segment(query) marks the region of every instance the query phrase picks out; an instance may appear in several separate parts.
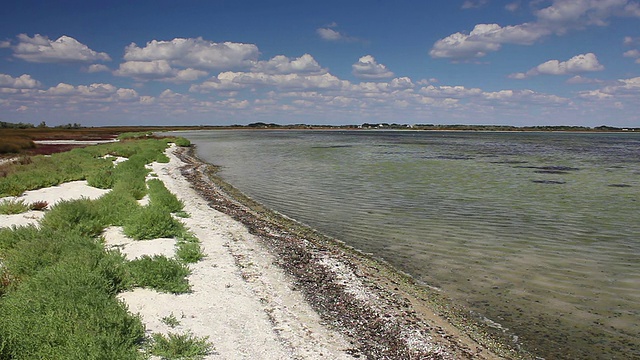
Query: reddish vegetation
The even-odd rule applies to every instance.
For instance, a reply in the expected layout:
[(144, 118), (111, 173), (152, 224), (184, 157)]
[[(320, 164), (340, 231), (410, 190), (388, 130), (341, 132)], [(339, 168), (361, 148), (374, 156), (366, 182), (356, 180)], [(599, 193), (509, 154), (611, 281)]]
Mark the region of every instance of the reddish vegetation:
[(36, 144), (35, 149), (31, 149), (26, 152), (29, 155), (49, 155), (55, 153), (63, 152), (68, 151), (75, 148), (84, 147), (88, 145), (82, 144), (54, 144), (56, 145), (50, 144)]

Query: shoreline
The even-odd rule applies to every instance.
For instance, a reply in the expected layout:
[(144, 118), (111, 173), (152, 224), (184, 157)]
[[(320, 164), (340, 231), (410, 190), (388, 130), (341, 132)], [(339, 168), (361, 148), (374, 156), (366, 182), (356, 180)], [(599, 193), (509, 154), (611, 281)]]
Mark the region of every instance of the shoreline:
[[(192, 274), (187, 277), (193, 291), (177, 295), (139, 288), (119, 293), (117, 297), (144, 323), (147, 334), (185, 332), (210, 340), (216, 349), (203, 359), (286, 359), (351, 359), (356, 358), (389, 359), (533, 359), (533, 355), (519, 350), (507, 337), (450, 302), (436, 289), (416, 283), (413, 278), (398, 271), (388, 264), (299, 223), (252, 200), (215, 175), (216, 167), (197, 158), (194, 148), (179, 148), (174, 145), (164, 150), (169, 163), (154, 162), (146, 166), (151, 172), (146, 179), (157, 178), (184, 203), (184, 210), (192, 216), (180, 220), (201, 242), (205, 258), (189, 266)], [(143, 256), (175, 256), (176, 239), (134, 240), (125, 236), (121, 227), (111, 226), (103, 231), (105, 249), (117, 249), (130, 260)], [(21, 197), (28, 201), (45, 199), (49, 204), (86, 195), (95, 189), (95, 198), (107, 192), (87, 186), (85, 180), (24, 193)], [(5, 225), (12, 222), (37, 224), (43, 212), (33, 212), (0, 217)], [(162, 320), (179, 317), (178, 326), (171, 326)], [(138, 202), (144, 206), (146, 198)]]
[(530, 359), (534, 356), (509, 344), (507, 337), (474, 319), (462, 309), (453, 305), (435, 289), (417, 283), (408, 274), (403, 274), (384, 262), (373, 258), (335, 239), (327, 237), (310, 228), (265, 207), (249, 198), (215, 175), (216, 167), (198, 159), (193, 146), (189, 149), (181, 149), (176, 155), (185, 163), (181, 168), (181, 172), (198, 194), (208, 201), (210, 207), (228, 215), (244, 225), (278, 260), (276, 264), (292, 277), (295, 285), (325, 321), (357, 341), (360, 354), (375, 358), (407, 358), (429, 354), (427, 358), (486, 359)]

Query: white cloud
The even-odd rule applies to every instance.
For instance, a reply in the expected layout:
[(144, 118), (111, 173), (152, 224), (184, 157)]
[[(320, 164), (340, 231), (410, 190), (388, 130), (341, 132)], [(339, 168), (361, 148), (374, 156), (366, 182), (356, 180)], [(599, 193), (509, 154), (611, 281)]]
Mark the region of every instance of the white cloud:
[(566, 81), (566, 83), (571, 84), (595, 84), (604, 82), (601, 80), (588, 78), (578, 75), (576, 75)]
[(21, 89), (31, 89), (39, 87), (41, 84), (40, 82), (32, 78), (29, 74), (24, 74), (16, 78), (10, 76), (6, 74), (0, 74), (0, 88)]
[(631, 46), (633, 45), (640, 44), (640, 38), (636, 38), (629, 36), (625, 36), (623, 40), (623, 44), (627, 46)]
[(163, 41), (153, 40), (147, 43), (145, 47), (138, 47), (134, 42), (125, 48), (124, 59), (128, 61), (165, 61), (172, 66), (187, 67), (198, 69), (227, 69), (246, 68), (252, 66), (257, 60), (259, 53), (257, 46), (253, 44), (235, 43), (231, 42), (217, 43), (200, 38), (176, 38), (170, 41)]
[(103, 72), (107, 72), (111, 70), (106, 66), (102, 64), (93, 64), (89, 66), (86, 71), (89, 73)]
[(357, 63), (352, 64), (352, 72), (356, 77), (366, 79), (381, 79), (390, 78), (394, 76), (393, 72), (387, 69), (385, 65), (377, 63), (374, 57), (370, 55), (367, 55), (360, 58)]
[(488, 4), (488, 0), (465, 0), (463, 4), (462, 5), (462, 9), (467, 9), (480, 8)]
[(477, 24), (469, 34), (458, 32), (437, 41), (433, 46), (429, 54), (435, 58), (461, 58), (482, 57), (491, 52), (498, 51), (504, 43), (526, 45), (531, 44), (540, 38), (549, 34), (549, 30), (535, 24), (526, 23), (519, 25), (502, 27), (497, 24)]
[(561, 35), (572, 29), (581, 29), (590, 25), (606, 26), (608, 19), (614, 16), (627, 16), (640, 17), (640, 7), (638, 3), (627, 0), (554, 0), (551, 5), (542, 9), (535, 11), (536, 21), (505, 27), (495, 24), (477, 24), (470, 33), (457, 32), (435, 42), (430, 52), (431, 57), (442, 58), (465, 59), (485, 56), (487, 53), (500, 50), (503, 44), (511, 44), (530, 45), (544, 37), (555, 33)]
[(268, 61), (260, 61), (255, 64), (252, 69), (252, 72), (256, 72), (268, 74), (317, 74), (322, 74), (327, 72), (327, 70), (322, 68), (312, 56), (308, 54), (305, 54), (300, 57), (293, 60), (283, 55), (279, 55), (274, 57)]
[(640, 97), (640, 77), (634, 77), (636, 78), (625, 79), (621, 79), (616, 82), (616, 84), (606, 86), (596, 90), (580, 92), (579, 96), (583, 98), (594, 99), (606, 99), (615, 98), (616, 100), (629, 99), (636, 103), (639, 95)]
[(553, 26), (558, 33), (563, 33), (569, 29), (583, 27), (589, 25), (606, 26), (609, 18), (613, 16), (640, 16), (637, 3), (627, 0), (555, 0), (552, 5), (535, 12), (539, 22)]
[(600, 64), (595, 54), (591, 53), (577, 55), (566, 61), (562, 62), (555, 60), (550, 60), (535, 67), (524, 73), (518, 73), (509, 75), (510, 78), (517, 79), (521, 79), (542, 74), (555, 75), (577, 74), (578, 73), (591, 72), (604, 70), (604, 66)]
[(521, 8), (519, 7), (521, 6), (520, 1), (517, 1), (515, 2), (510, 3), (504, 6), (507, 11), (514, 12)]
[(206, 71), (198, 70), (189, 68), (187, 69), (179, 70), (172, 68), (168, 61), (164, 60), (155, 60), (151, 61), (130, 61), (120, 64), (119, 69), (113, 72), (117, 76), (131, 77), (142, 81), (153, 80), (173, 82), (186, 82), (193, 81), (208, 74)]
[(473, 88), (469, 89), (462, 86), (437, 86), (430, 85), (420, 89), (420, 93), (433, 98), (465, 98), (478, 96), (482, 94), (482, 90), (478, 88)]
[(358, 41), (358, 39), (347, 35), (337, 30), (333, 30), (338, 26), (335, 22), (323, 27), (316, 29), (316, 33), (320, 36), (321, 39), (328, 41), (344, 41), (349, 42)]
[(337, 41), (342, 39), (343, 35), (339, 32), (335, 30), (328, 28), (318, 28), (316, 31), (319, 36), (323, 39), (329, 41)]
[(0, 41), (0, 48), (10, 48), (11, 46), (11, 42), (9, 41)]
[(77, 62), (110, 61), (109, 55), (103, 52), (97, 52), (73, 38), (68, 36), (62, 36), (53, 42), (48, 37), (37, 34), (32, 38), (25, 34), (21, 34), (16, 37), (18, 37), (18, 44), (12, 47), (14, 52), (13, 56), (29, 62), (42, 63)]

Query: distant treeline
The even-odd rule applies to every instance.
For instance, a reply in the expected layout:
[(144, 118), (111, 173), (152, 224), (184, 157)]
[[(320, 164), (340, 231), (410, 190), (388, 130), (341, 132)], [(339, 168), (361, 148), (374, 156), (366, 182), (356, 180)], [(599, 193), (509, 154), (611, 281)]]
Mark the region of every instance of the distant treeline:
[[(35, 124), (27, 123), (16, 123), (4, 122), (0, 121), (0, 128), (11, 129), (25, 129), (36, 128)], [(84, 127), (80, 124), (76, 123), (55, 126), (54, 128), (61, 129), (79, 129)], [(46, 122), (43, 121), (36, 127), (41, 128), (47, 128)]]

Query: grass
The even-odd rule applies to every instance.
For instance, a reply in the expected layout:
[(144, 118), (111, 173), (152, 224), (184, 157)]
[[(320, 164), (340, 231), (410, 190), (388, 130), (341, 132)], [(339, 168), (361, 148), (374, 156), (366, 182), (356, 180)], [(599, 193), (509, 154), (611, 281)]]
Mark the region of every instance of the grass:
[(0, 214), (8, 215), (13, 214), (17, 214), (25, 212), (29, 210), (30, 206), (26, 204), (23, 200), (5, 200), (0, 203)]
[(5, 154), (18, 153), (25, 150), (35, 148), (35, 144), (29, 137), (22, 135), (0, 135), (0, 154)]
[(178, 236), (177, 248), (176, 255), (178, 259), (186, 263), (195, 263), (201, 260), (205, 257), (200, 245), (200, 242), (194, 234), (190, 232), (184, 231)]
[(163, 359), (194, 359), (192, 360), (201, 359), (215, 349), (208, 340), (208, 337), (199, 338), (189, 333), (181, 334), (169, 333), (166, 336), (155, 332), (152, 336), (152, 344), (149, 350), (150, 354), (161, 357)]
[[(145, 164), (157, 160), (171, 139), (149, 139), (88, 147), (54, 155), (50, 157), (34, 156), (31, 161), (16, 165), (0, 181), (0, 197), (72, 180), (87, 179), (113, 191), (97, 200), (82, 199), (60, 202), (47, 211), (39, 226), (0, 228), (0, 359), (141, 359), (146, 356), (140, 351), (145, 341), (144, 327), (139, 317), (129, 313), (123, 303), (116, 298), (116, 294), (136, 286), (148, 287), (171, 293), (182, 293), (190, 290), (186, 276), (190, 273), (184, 261), (157, 256), (128, 261), (117, 251), (106, 251), (99, 236), (106, 226), (122, 225), (140, 239), (155, 235), (184, 237), (186, 243), (195, 243), (195, 237), (186, 235), (183, 225), (173, 218), (168, 209), (180, 207), (157, 184), (153, 186), (163, 200), (152, 200), (150, 206), (142, 207), (135, 201), (147, 193)], [(205, 348), (199, 339), (175, 335), (161, 352), (182, 349), (184, 344), (192, 343), (196, 348)], [(104, 155), (124, 156), (130, 159), (114, 167), (111, 159), (102, 159)], [(11, 208), (29, 204), (2, 204)], [(34, 206), (43, 208), (48, 205), (43, 202)]]
[(160, 255), (150, 256), (145, 255), (137, 259), (133, 260), (128, 263), (128, 267), (135, 286), (151, 288), (165, 292), (178, 294), (179, 293), (186, 293), (190, 291), (190, 287), (186, 278), (190, 272), (187, 266), (177, 260), (168, 258)]
[(171, 314), (161, 319), (161, 322), (168, 326), (172, 328), (174, 328), (179, 325), (180, 325), (180, 321), (177, 319), (173, 313), (171, 313)]
[(178, 200), (176, 196), (167, 190), (167, 189), (162, 181), (158, 179), (152, 179), (147, 182), (149, 195), (151, 204), (161, 207), (165, 208), (168, 212), (175, 213), (180, 211), (183, 209), (184, 205), (182, 201)]
[(176, 220), (163, 207), (151, 205), (142, 207), (131, 215), (124, 223), (124, 233), (131, 238), (138, 240), (145, 240), (159, 238), (166, 238), (175, 237), (181, 234), (184, 230), (184, 226), (180, 222)]

